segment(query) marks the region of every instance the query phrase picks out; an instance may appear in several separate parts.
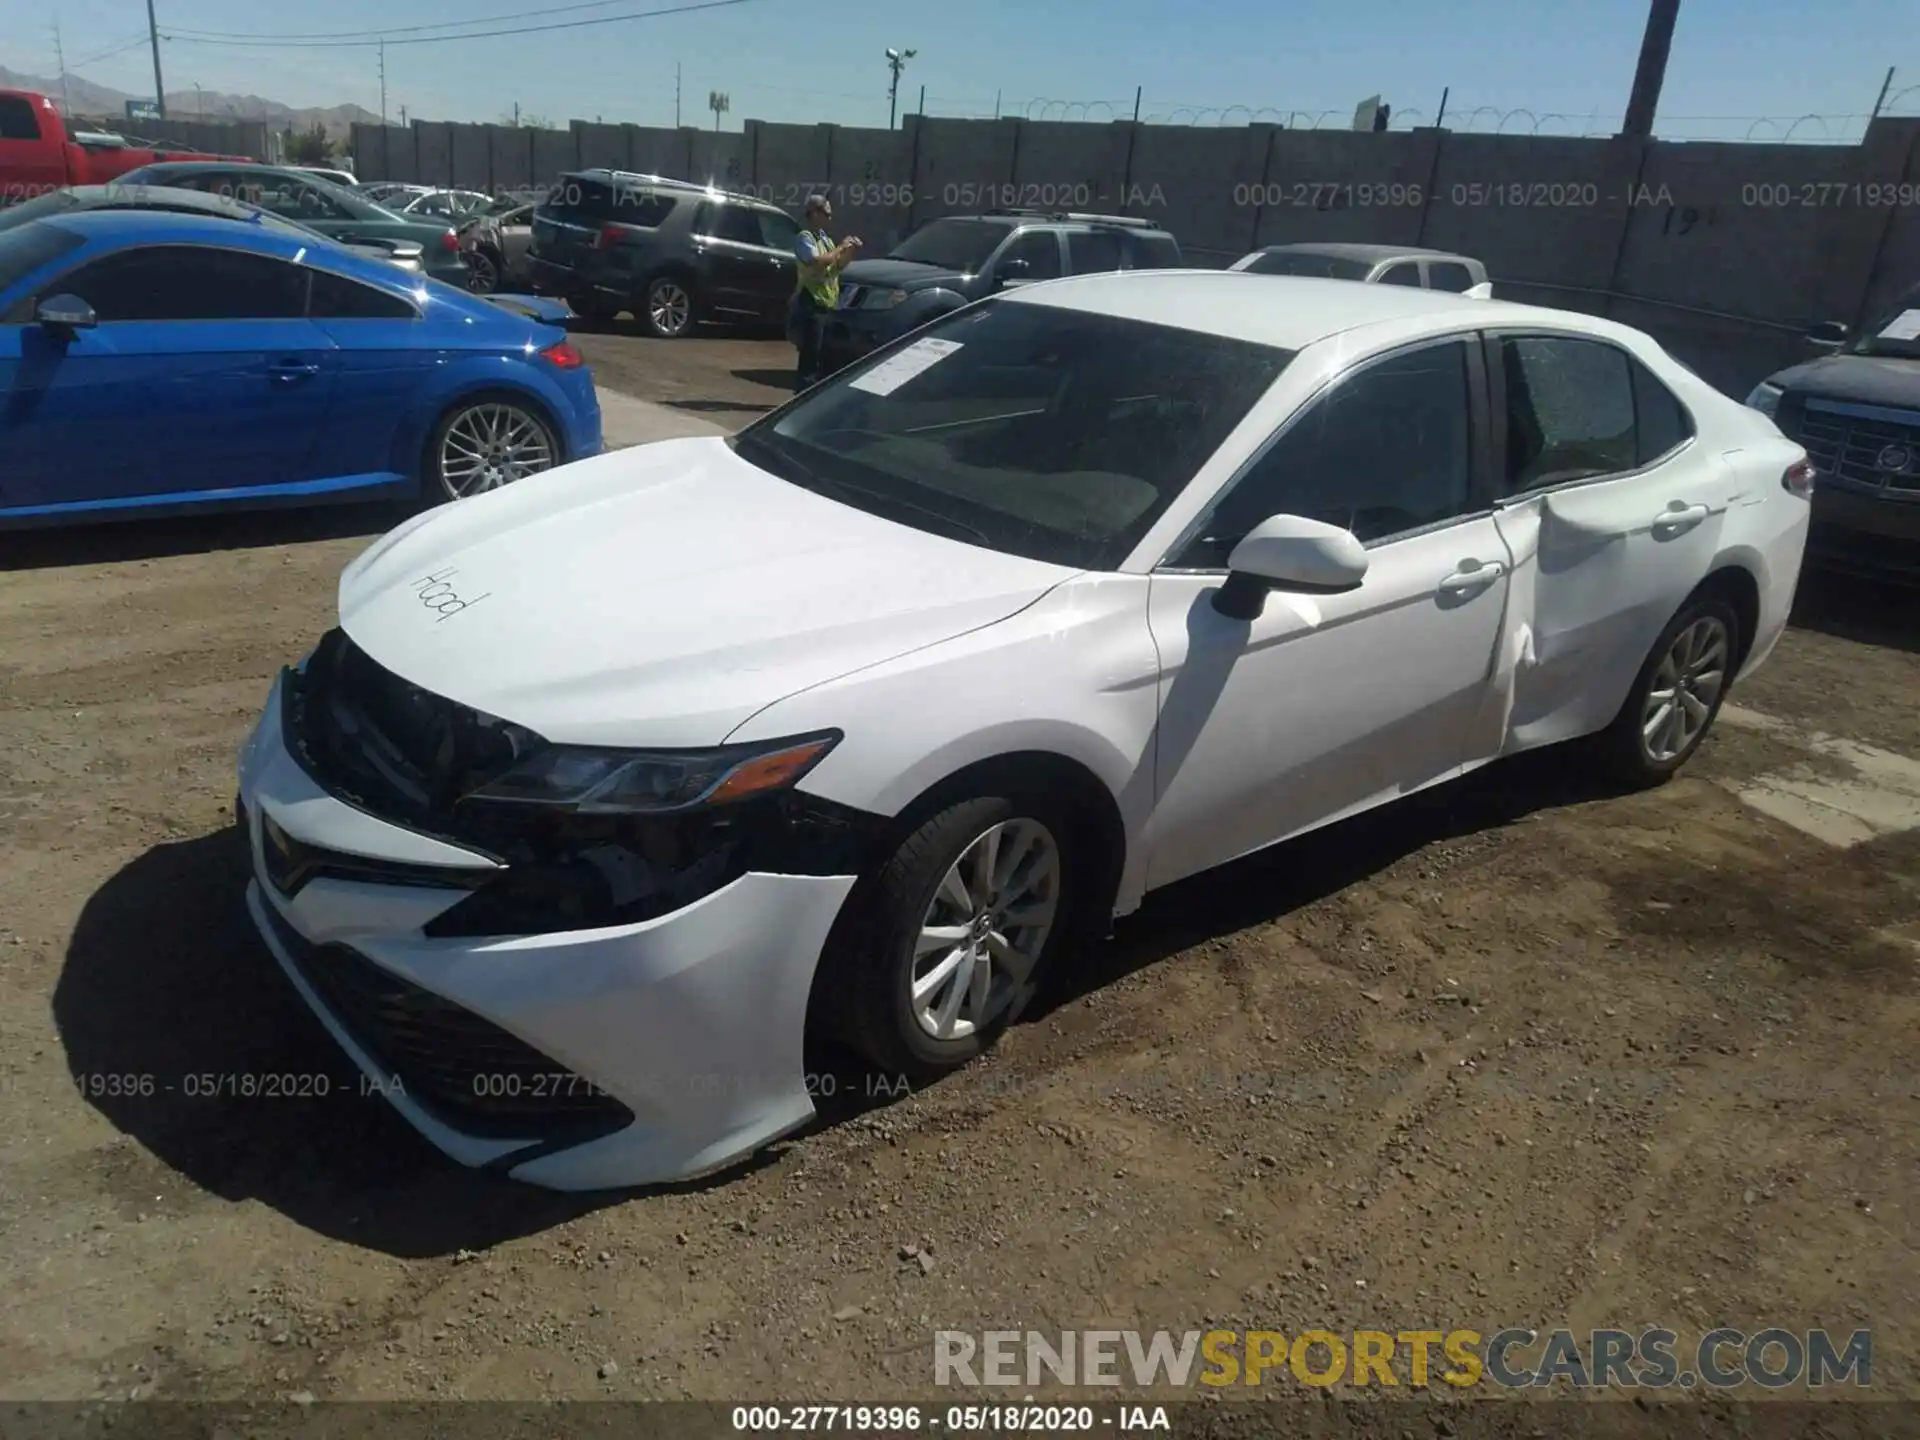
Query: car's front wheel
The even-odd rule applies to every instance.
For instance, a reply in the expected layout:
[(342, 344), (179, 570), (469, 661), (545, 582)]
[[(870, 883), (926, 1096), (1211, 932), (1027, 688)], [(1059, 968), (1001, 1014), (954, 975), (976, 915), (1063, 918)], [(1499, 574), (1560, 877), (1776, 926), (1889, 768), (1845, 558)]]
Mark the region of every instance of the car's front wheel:
[(1649, 653), (1618, 716), (1607, 730), (1594, 738), (1601, 760), (1614, 777), (1630, 787), (1643, 788), (1663, 784), (1692, 757), (1716, 719), (1736, 669), (1741, 624), (1734, 607), (1719, 595), (1708, 593), (1691, 598), (1667, 625)]
[(475, 249), (467, 252), (465, 257), (468, 269), (467, 285), (470, 292), (482, 295), (491, 295), (499, 288), (501, 271), (496, 257), (484, 249)]
[(690, 286), (678, 276), (658, 276), (649, 282), (639, 316), (647, 332), (657, 338), (680, 338), (691, 330), (697, 318), (696, 300)]
[(948, 806), (919, 825), (855, 894), (848, 924), (829, 949), (815, 997), (819, 1022), (884, 1072), (924, 1082), (953, 1071), (981, 1054), (1029, 1004), (1066, 936), (1076, 897), (1071, 815), (1044, 795), (980, 795)]
[(559, 460), (559, 447), (549, 423), (526, 402), (505, 396), (486, 395), (463, 401), (448, 411), (435, 427), (429, 446), (427, 461), (429, 489), (433, 500), (456, 500), (493, 490), (553, 467)]

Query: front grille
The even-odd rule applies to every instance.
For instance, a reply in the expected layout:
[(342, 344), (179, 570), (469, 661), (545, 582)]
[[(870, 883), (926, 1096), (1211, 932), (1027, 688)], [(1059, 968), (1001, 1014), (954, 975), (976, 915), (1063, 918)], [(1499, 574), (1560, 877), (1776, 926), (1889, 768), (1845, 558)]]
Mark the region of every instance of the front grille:
[(1854, 407), (1808, 398), (1783, 413), (1787, 433), (1805, 448), (1821, 479), (1858, 490), (1920, 493), (1920, 413)]
[(539, 736), (417, 687), (375, 663), (339, 629), (325, 636), (302, 672), (287, 671), (283, 703), (283, 725), (288, 749), (323, 788), (376, 815), (414, 824), (431, 833), (443, 833), (448, 811), (463, 794), (505, 773), (518, 760), (545, 744)]
[(575, 1143), (632, 1124), (634, 1114), (618, 1100), (488, 1020), (381, 967), (349, 947), (340, 944), (314, 945), (293, 931), (268, 904), (265, 908), (295, 968), (340, 1024), (385, 1073), (397, 1079), (407, 1097), (436, 1119), (462, 1133), (491, 1138), (551, 1141), (563, 1135)]

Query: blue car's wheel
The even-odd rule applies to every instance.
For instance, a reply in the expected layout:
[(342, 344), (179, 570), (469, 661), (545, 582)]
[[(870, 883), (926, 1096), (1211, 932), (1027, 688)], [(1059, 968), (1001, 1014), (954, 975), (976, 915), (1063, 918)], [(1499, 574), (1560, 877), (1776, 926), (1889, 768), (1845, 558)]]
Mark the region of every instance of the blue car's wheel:
[(526, 403), (505, 396), (487, 395), (467, 399), (447, 412), (435, 428), (427, 459), (428, 480), (434, 500), (456, 500), (496, 489), (554, 466), (559, 460), (559, 446), (547, 421)]

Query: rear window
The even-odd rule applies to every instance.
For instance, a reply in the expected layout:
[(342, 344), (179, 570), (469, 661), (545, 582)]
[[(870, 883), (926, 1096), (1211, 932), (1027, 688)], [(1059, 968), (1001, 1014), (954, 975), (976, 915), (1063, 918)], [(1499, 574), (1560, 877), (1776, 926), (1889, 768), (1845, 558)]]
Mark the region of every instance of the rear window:
[(587, 176), (568, 176), (553, 188), (542, 208), (548, 215), (575, 223), (591, 225), (614, 223), (655, 228), (673, 212), (676, 198), (641, 186)]
[(4, 292), (29, 275), (80, 247), (83, 238), (73, 232), (42, 222), (0, 232), (0, 293)]
[(1371, 273), (1371, 262), (1311, 252), (1268, 252), (1248, 268), (1254, 273), (1364, 281)]
[(1171, 236), (1159, 235), (1138, 235), (1130, 237), (1133, 267), (1140, 269), (1183, 268), (1183, 256), (1176, 241)]
[(42, 139), (33, 104), (20, 96), (0, 96), (0, 140), (17, 140), (36, 141)]

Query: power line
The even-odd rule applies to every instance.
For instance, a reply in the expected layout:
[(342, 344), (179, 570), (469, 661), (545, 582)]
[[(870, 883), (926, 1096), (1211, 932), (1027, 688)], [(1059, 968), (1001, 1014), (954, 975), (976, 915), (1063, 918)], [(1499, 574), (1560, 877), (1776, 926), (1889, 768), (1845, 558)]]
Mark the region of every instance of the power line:
[(146, 45), (149, 40), (148, 33), (144, 30), (130, 38), (103, 50), (93, 53), (70, 62), (70, 67), (76, 71), (81, 67), (96, 63), (102, 60), (113, 57), (133, 48)]
[(606, 7), (626, 3), (630, 0), (578, 0), (574, 3), (535, 10), (502, 13), (465, 19), (406, 27), (326, 32), (235, 32), (176, 29), (171, 34), (181, 39), (289, 41), (372, 39), (450, 29), (471, 25), (489, 24)]
[(566, 30), (735, 7), (755, 0), (702, 0), (702, 3), (691, 3), (659, 9), (586, 19), (459, 34), (419, 36), (383, 40), (379, 37), (363, 39), (232, 39), (200, 38), (169, 30), (163, 37), (174, 43), (251, 48), (375, 48), (383, 44), (394, 46), (452, 42)]

